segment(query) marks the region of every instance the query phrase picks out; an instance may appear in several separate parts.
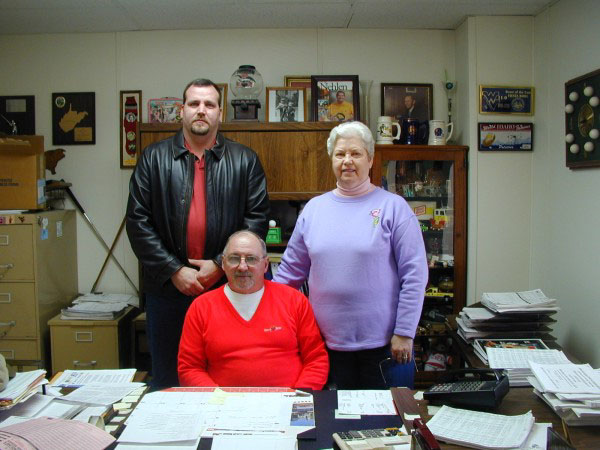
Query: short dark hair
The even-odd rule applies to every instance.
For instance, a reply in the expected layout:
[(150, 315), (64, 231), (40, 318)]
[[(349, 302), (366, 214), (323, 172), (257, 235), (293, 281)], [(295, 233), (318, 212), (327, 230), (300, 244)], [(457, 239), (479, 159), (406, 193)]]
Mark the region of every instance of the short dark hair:
[(212, 80), (202, 78), (198, 78), (193, 80), (188, 83), (184, 89), (183, 94), (183, 102), (185, 105), (186, 99), (186, 93), (188, 89), (192, 86), (202, 87), (207, 86), (211, 86), (217, 91), (218, 95), (218, 103), (220, 107), (221, 101), (221, 92), (218, 85), (216, 85)]
[(344, 90), (338, 90), (336, 93), (336, 97), (337, 95), (337, 94), (341, 93), (345, 95), (344, 96), (346, 95)]

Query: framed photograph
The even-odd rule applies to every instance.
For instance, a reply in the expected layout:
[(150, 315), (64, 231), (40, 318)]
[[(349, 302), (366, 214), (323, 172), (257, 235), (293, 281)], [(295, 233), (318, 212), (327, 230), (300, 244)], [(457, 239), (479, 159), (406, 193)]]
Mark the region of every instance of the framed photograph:
[(533, 151), (533, 123), (479, 123), (478, 129), (479, 151)]
[(433, 84), (400, 83), (381, 83), (381, 116), (391, 116), (397, 120), (401, 120), (405, 118), (414, 118), (424, 122), (433, 119)]
[(286, 75), (284, 78), (284, 85), (287, 87), (300, 87), (305, 88), (306, 95), (305, 108), (307, 110), (306, 121), (313, 121), (312, 111), (308, 107), (308, 105), (311, 105), (311, 77), (308, 75)]
[(503, 114), (530, 115), (534, 115), (534, 87), (486, 86), (480, 84), (479, 109), (480, 114)]
[(174, 123), (181, 122), (181, 110), (183, 106), (183, 99), (172, 97), (164, 97), (148, 100), (148, 122), (153, 123)]
[(0, 132), (9, 135), (13, 134), (28, 135), (35, 135), (35, 104), (33, 95), (25, 96), (0, 96)]
[(221, 122), (225, 122), (227, 117), (227, 102), (228, 84), (222, 83), (218, 83), (217, 85), (219, 88), (220, 93), (221, 97), (220, 110), (221, 108)]
[(339, 76), (341, 75), (313, 75), (311, 78), (311, 94), (312, 92), (311, 108), (314, 120), (320, 122), (327, 121), (342, 122), (361, 119), (360, 118), (359, 75)]
[(291, 87), (266, 87), (266, 116), (267, 122), (302, 122), (306, 121), (306, 93), (305, 88), (299, 87), (289, 88)]
[(74, 93), (52, 93), (52, 127), (53, 137), (52, 142), (54, 146), (67, 145), (95, 145), (95, 92), (76, 92)]
[(135, 90), (133, 91), (120, 91), (120, 104), (119, 124), (120, 130), (120, 143), (119, 156), (121, 168), (134, 168), (137, 162), (137, 157), (141, 151), (140, 146), (140, 131), (142, 100), (142, 90)]

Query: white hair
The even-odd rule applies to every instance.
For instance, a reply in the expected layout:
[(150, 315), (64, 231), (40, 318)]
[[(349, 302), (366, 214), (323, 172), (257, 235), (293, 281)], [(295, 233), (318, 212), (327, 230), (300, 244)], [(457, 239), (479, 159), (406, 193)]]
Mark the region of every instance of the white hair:
[(357, 137), (362, 140), (367, 151), (370, 160), (374, 155), (374, 146), (375, 144), (372, 133), (368, 127), (359, 121), (351, 121), (349, 122), (345, 122), (333, 128), (330, 133), (327, 143), (327, 151), (330, 158), (332, 157), (335, 145), (338, 138), (346, 138)]

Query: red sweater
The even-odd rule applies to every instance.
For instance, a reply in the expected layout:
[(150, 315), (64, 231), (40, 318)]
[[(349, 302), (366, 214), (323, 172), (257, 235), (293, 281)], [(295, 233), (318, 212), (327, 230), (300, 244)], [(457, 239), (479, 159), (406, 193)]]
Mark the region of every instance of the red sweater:
[(296, 290), (287, 286), (265, 280), (265, 290), (257, 309), (250, 321), (246, 321), (240, 316), (224, 294), (224, 286), (196, 298), (187, 312), (179, 347), (178, 370), (181, 386), (267, 386), (321, 389), (327, 380), (329, 366), (328, 357), (310, 305), (306, 297)]

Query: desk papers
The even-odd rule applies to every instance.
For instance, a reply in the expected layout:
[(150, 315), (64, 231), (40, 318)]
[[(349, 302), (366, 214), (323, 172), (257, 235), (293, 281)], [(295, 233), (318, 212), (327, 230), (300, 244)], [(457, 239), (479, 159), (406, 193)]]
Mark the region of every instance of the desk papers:
[[(92, 425), (75, 421), (43, 417), (41, 418), (31, 419), (21, 423), (7, 426), (0, 429), (0, 448), (26, 449), (63, 450), (81, 450), (83, 442), (86, 450), (103, 450), (116, 439), (108, 433)], [(14, 447), (9, 445), (16, 443)]]
[(90, 383), (101, 383), (106, 385), (110, 385), (128, 383), (132, 381), (136, 373), (136, 369), (97, 370), (69, 370), (64, 371), (59, 377), (59, 378), (53, 381), (52, 386), (71, 388), (77, 388)]
[(491, 293), (483, 293), (481, 303), (492, 311), (501, 313), (504, 312), (548, 312), (557, 311), (560, 309), (556, 304), (556, 299), (549, 298), (539, 289), (517, 292)]
[(426, 425), (437, 439), (447, 442), (482, 449), (504, 449), (521, 447), (528, 437), (534, 424), (534, 418), (531, 412), (516, 416), (509, 416), (469, 410), (452, 408), (444, 405)]
[(100, 383), (89, 383), (64, 396), (63, 398), (70, 401), (95, 405), (109, 406), (119, 401), (126, 396), (139, 387), (144, 385), (144, 383), (135, 382), (137, 383), (116, 384), (112, 384), (108, 390), (106, 384)]
[(562, 351), (551, 349), (528, 349), (506, 348), (486, 348), (487, 355), (490, 368), (497, 369), (506, 369), (509, 377), (510, 386), (526, 386), (530, 384), (527, 379), (532, 373), (530, 367), (533, 362), (551, 364), (571, 364)]
[(46, 371), (41, 369), (27, 372), (18, 372), (13, 379), (9, 380), (4, 390), (0, 394), (0, 410), (10, 408), (16, 404), (32, 395), (37, 389), (40, 386), (46, 382), (45, 377)]
[(340, 414), (361, 415), (396, 415), (396, 410), (394, 406), (392, 395), (389, 389), (387, 390), (337, 390), (338, 400), (338, 411)]

